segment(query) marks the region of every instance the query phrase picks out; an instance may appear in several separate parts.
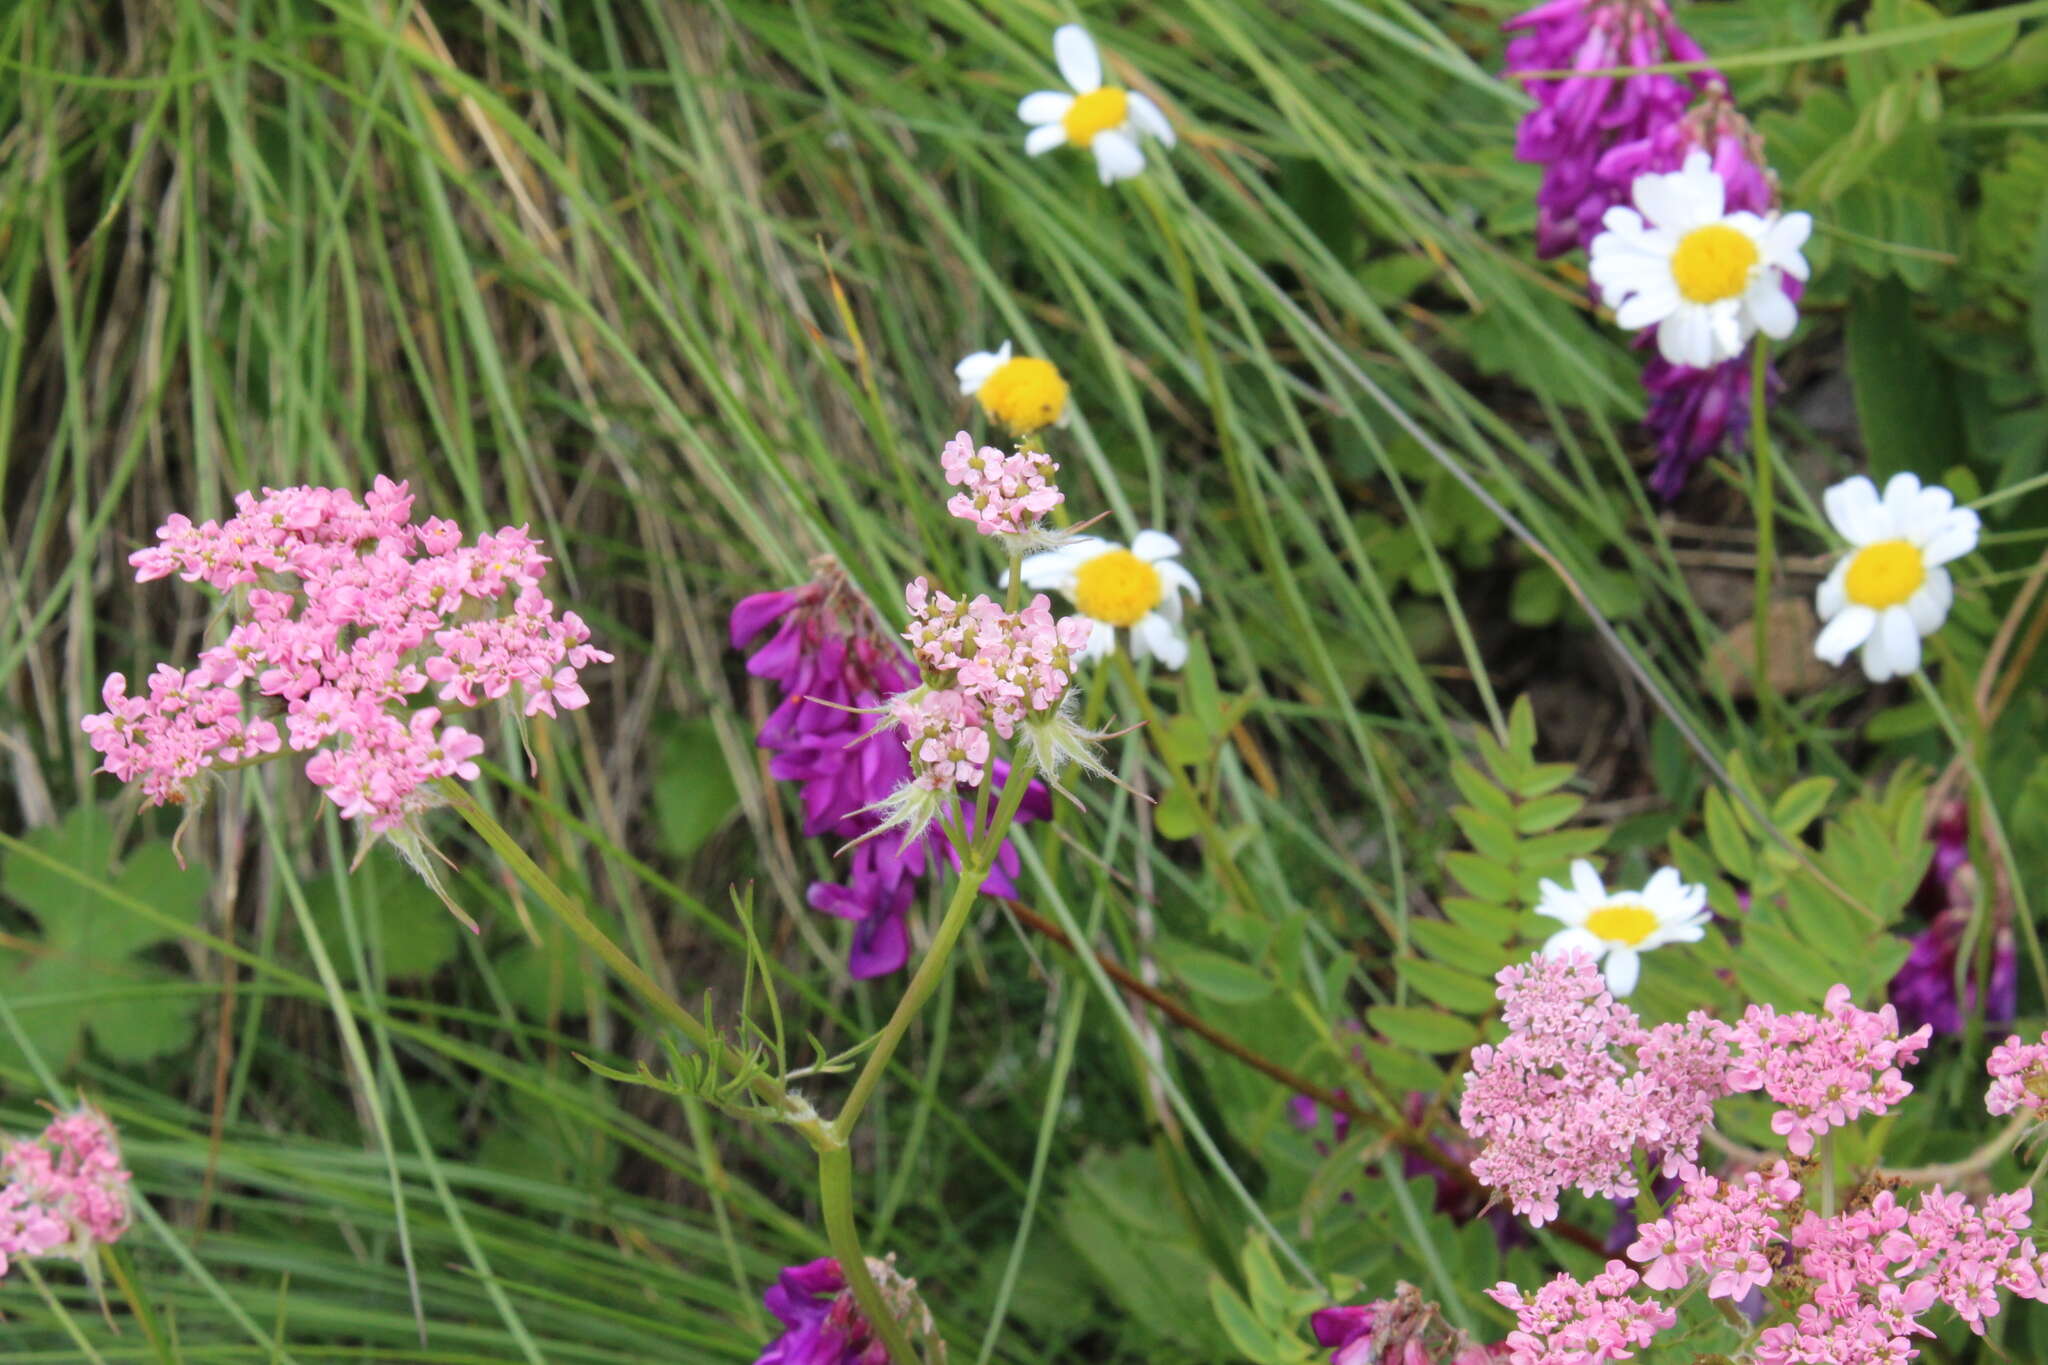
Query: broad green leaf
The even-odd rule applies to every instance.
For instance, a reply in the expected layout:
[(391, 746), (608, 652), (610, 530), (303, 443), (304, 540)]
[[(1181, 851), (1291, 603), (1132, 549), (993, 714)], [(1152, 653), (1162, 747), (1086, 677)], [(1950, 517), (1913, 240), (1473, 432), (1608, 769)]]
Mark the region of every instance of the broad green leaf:
[(1494, 983), (1440, 962), (1417, 958), (1405, 958), (1394, 961), (1397, 972), (1419, 995), (1459, 1013), (1477, 1017), (1490, 1012), (1496, 1003)]
[(735, 812), (739, 805), (737, 789), (710, 720), (696, 717), (673, 727), (661, 738), (652, 791), (656, 839), (663, 850), (678, 858), (688, 858)]
[(1470, 1019), (1423, 1007), (1407, 1006), (1376, 1006), (1367, 1011), (1368, 1023), (1391, 1042), (1425, 1053), (1437, 1054), (1458, 1052), (1478, 1041), (1478, 1030)]
[(1273, 983), (1255, 968), (1210, 950), (1164, 941), (1159, 946), (1160, 957), (1170, 971), (1195, 993), (1226, 1004), (1246, 1004), (1263, 999), (1272, 993)]

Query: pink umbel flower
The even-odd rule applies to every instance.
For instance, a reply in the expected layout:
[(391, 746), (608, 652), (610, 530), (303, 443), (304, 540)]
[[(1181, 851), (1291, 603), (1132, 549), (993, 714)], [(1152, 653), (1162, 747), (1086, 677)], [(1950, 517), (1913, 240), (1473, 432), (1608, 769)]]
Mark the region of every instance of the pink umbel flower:
[(1508, 1035), (1501, 1043), (1474, 1049), (1460, 1108), (1460, 1123), (1484, 1147), (1470, 1168), (1477, 1179), (1505, 1193), (1512, 1208), (1538, 1226), (1558, 1216), (1558, 1194), (1574, 1186), (1586, 1195), (1631, 1198), (1638, 1190), (1634, 1159), (1638, 1150), (1659, 1154), (1666, 1175), (1690, 1168), (1715, 1101), (1727, 1093), (1727, 1052), (1722, 1026), (1697, 1011), (1687, 1021), (1645, 1030), (1635, 1012), (1615, 1001), (1588, 955), (1565, 950), (1503, 969), (1496, 978)]
[(1898, 1069), (1913, 1062), (1932, 1035), (1927, 1025), (1902, 1039), (1895, 1009), (1888, 1003), (1875, 1012), (1855, 1008), (1848, 986), (1838, 984), (1827, 993), (1822, 1014), (1779, 1014), (1768, 1005), (1752, 1005), (1728, 1034), (1743, 1055), (1729, 1074), (1729, 1085), (1738, 1092), (1761, 1091), (1780, 1108), (1771, 1124), (1793, 1154), (1803, 1156), (1812, 1152), (1815, 1138), (1866, 1115), (1882, 1115), (1913, 1091)]
[(1629, 1297), (1640, 1277), (1622, 1261), (1610, 1260), (1603, 1272), (1582, 1283), (1563, 1273), (1527, 1297), (1511, 1282), (1502, 1282), (1486, 1293), (1516, 1314), (1518, 1327), (1507, 1339), (1509, 1365), (1574, 1365), (1628, 1359), (1676, 1321), (1676, 1315), (1654, 1299)]
[(1985, 1106), (1990, 1115), (2001, 1116), (2023, 1109), (2038, 1118), (2048, 1113), (2048, 1032), (2044, 1032), (2037, 1043), (2023, 1043), (2018, 1035), (2010, 1036), (1996, 1048), (1986, 1062), (1986, 1071), (1993, 1079), (1985, 1094)]
[(1060, 467), (1044, 452), (1024, 446), (1009, 454), (988, 446), (978, 448), (964, 430), (946, 444), (940, 456), (947, 483), (964, 489), (949, 500), (947, 507), (953, 516), (972, 522), (982, 535), (1030, 538), (1043, 517), (1065, 499), (1061, 491), (1052, 481)]
[(129, 1174), (123, 1162), (114, 1130), (105, 1116), (87, 1105), (54, 1117), (37, 1138), (9, 1141), (0, 1155), (0, 1241), (0, 1274), (5, 1274), (10, 1258), (55, 1256), (87, 1263), (99, 1246), (115, 1243), (130, 1227)]
[(1683, 1196), (1663, 1218), (1642, 1226), (1627, 1255), (1645, 1266), (1643, 1283), (1659, 1291), (1680, 1291), (1697, 1273), (1708, 1276), (1708, 1297), (1741, 1299), (1753, 1288), (1769, 1283), (1773, 1275), (1768, 1248), (1787, 1239), (1781, 1225), (1785, 1214), (1800, 1205), (1802, 1189), (1782, 1160), (1763, 1172), (1750, 1172), (1729, 1183), (1696, 1169), (1686, 1182)]
[(588, 705), (579, 671), (611, 659), (574, 611), (558, 612), (540, 588), (548, 558), (524, 527), (506, 527), (465, 544), (460, 527), (440, 517), (414, 524), (409, 486), (380, 476), (367, 494), (304, 486), (237, 495), (235, 515), (198, 524), (174, 514), (158, 532), (158, 543), (129, 557), (141, 582), (176, 574), (228, 594), (229, 630), (188, 671), (160, 664), (137, 697), (118, 673), (102, 687), (103, 711), (80, 722), (109, 774), (138, 783), (153, 804), (197, 801), (211, 775), (291, 751), (309, 754), (305, 773), (349, 818), (362, 819), (373, 834), (392, 832), (435, 803), (437, 780), (476, 778), (483, 740), (451, 719), (457, 714), (516, 694), (523, 715), (554, 714)]

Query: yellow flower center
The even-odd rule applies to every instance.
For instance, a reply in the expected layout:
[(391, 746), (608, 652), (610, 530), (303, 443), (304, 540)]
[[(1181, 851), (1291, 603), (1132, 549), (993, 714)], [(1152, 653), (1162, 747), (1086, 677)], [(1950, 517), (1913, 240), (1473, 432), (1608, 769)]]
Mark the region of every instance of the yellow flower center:
[(1127, 120), (1127, 95), (1123, 89), (1111, 87), (1103, 87), (1078, 97), (1061, 121), (1069, 143), (1079, 147), (1088, 147), (1099, 133), (1121, 127)]
[(1846, 594), (1851, 603), (1879, 610), (1903, 605), (1921, 588), (1927, 576), (1925, 560), (1918, 547), (1902, 538), (1872, 543), (1856, 551), (1850, 563), (1845, 583)]
[(1625, 903), (1606, 906), (1591, 913), (1585, 922), (1585, 928), (1595, 936), (1605, 941), (1622, 943), (1632, 947), (1638, 945), (1659, 927), (1659, 920), (1654, 913), (1642, 905)]
[(1068, 396), (1068, 385), (1055, 366), (1043, 359), (1019, 356), (1004, 363), (981, 386), (976, 396), (989, 415), (1019, 437), (1038, 431), (1058, 420), (1064, 410)]
[(1732, 226), (1713, 224), (1692, 230), (1679, 241), (1670, 265), (1681, 296), (1694, 303), (1713, 303), (1738, 296), (1747, 288), (1750, 275), (1761, 259), (1756, 245), (1750, 237)]
[(1090, 559), (1078, 568), (1072, 597), (1081, 614), (1117, 627), (1129, 628), (1158, 606), (1163, 598), (1163, 583), (1156, 568), (1126, 549), (1117, 549)]

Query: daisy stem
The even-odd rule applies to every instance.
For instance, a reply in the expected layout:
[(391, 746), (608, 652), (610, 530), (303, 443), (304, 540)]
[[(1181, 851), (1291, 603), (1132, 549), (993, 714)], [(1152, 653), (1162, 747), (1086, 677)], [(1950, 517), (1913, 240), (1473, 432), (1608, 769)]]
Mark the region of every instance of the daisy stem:
[(1774, 573), (1774, 459), (1767, 422), (1767, 395), (1769, 351), (1767, 340), (1759, 333), (1752, 342), (1752, 357), (1750, 434), (1754, 479), (1753, 505), (1756, 522), (1755, 598), (1752, 625), (1753, 648), (1753, 683), (1760, 718), (1768, 727), (1776, 713), (1769, 685), (1770, 613)]

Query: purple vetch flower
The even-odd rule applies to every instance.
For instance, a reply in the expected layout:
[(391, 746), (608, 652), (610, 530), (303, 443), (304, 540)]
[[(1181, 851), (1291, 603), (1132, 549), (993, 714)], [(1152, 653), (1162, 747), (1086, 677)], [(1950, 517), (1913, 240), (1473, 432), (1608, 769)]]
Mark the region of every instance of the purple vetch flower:
[[(1696, 94), (1726, 85), (1717, 71), (1703, 70), (1681, 75), (1645, 73), (1624, 77), (1577, 74), (1567, 77), (1523, 77), (1521, 82), (1537, 104), (1518, 127), (1516, 153), (1519, 160), (1544, 165), (1537, 234), (1538, 253), (1546, 258), (1589, 245), (1607, 209), (1627, 196), (1612, 194), (1599, 178), (1599, 161), (1610, 148), (1640, 139), (1678, 119)], [(1704, 59), (1704, 51), (1676, 23), (1665, 0), (1549, 0), (1508, 21), (1503, 28), (1516, 35), (1506, 48), (1507, 74), (1548, 70), (1585, 72)]]
[[(1978, 1007), (1980, 943), (1969, 939), (1968, 930), (1976, 914), (1977, 876), (1969, 858), (1967, 804), (1952, 800), (1934, 822), (1935, 855), (1913, 903), (1933, 922), (1913, 938), (1910, 954), (1890, 983), (1889, 994), (1906, 1028), (1928, 1023), (1936, 1033), (1959, 1034)], [(1989, 986), (1982, 1005), (1986, 1023), (2004, 1023), (2016, 1014), (2018, 970), (2014, 933), (2002, 903), (1993, 907)], [(1970, 960), (1963, 966), (1961, 994), (1957, 990), (1959, 959), (1967, 950)]]
[[(859, 1309), (838, 1260), (828, 1257), (784, 1269), (763, 1296), (763, 1303), (786, 1329), (759, 1354), (754, 1365), (888, 1365), (887, 1349)], [(895, 1270), (892, 1257), (886, 1261), (869, 1257), (867, 1264), (895, 1318), (912, 1340), (930, 1343), (927, 1359), (941, 1363), (946, 1355), (929, 1312), (917, 1292), (916, 1283)]]
[[(878, 725), (875, 713), (892, 697), (919, 686), (919, 674), (907, 651), (886, 629), (835, 563), (820, 560), (814, 580), (798, 588), (753, 594), (734, 606), (730, 624), (732, 645), (741, 650), (773, 627), (773, 634), (746, 660), (748, 673), (778, 684), (782, 698), (763, 724), (756, 743), (772, 752), (768, 770), (775, 779), (798, 784), (806, 836), (849, 841), (873, 830), (881, 818), (871, 809), (910, 780), (909, 756), (900, 727)], [(900, 970), (908, 959), (907, 911), (935, 858), (958, 870), (959, 859), (938, 827), (908, 842), (882, 835), (852, 849), (845, 882), (813, 882), (806, 896), (812, 908), (856, 924), (849, 960), (849, 975), (864, 980)], [(1015, 896), (1019, 857), (1007, 842), (981, 889), (986, 895)], [(1050, 815), (1050, 794), (1034, 781), (1015, 816), (1019, 823)], [(996, 762), (991, 773), (998, 789), (1007, 778), (1008, 764)]]
[(1401, 1282), (1393, 1297), (1363, 1305), (1326, 1308), (1313, 1313), (1309, 1324), (1319, 1346), (1333, 1349), (1329, 1365), (1483, 1365), (1510, 1357), (1508, 1345), (1478, 1345), (1465, 1333), (1446, 1323), (1435, 1303), (1425, 1301), (1414, 1286)]

